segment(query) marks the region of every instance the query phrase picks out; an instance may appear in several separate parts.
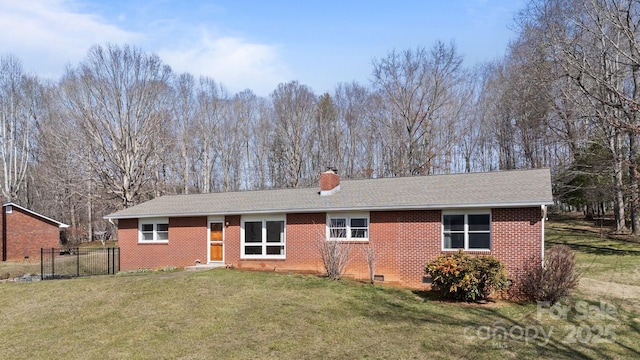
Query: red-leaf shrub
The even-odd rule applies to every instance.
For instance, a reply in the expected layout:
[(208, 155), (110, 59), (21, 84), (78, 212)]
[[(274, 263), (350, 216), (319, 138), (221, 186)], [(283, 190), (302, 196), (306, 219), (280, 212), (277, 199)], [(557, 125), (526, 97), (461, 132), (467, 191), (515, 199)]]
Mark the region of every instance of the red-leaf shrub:
[(447, 298), (466, 301), (470, 302), (485, 299), (494, 291), (506, 289), (509, 284), (506, 270), (503, 264), (499, 260), (492, 256), (472, 256), (461, 251), (450, 255), (442, 255), (433, 261), (428, 263), (425, 268), (425, 273), (431, 275), (432, 279), (432, 288), (441, 293), (441, 295)]

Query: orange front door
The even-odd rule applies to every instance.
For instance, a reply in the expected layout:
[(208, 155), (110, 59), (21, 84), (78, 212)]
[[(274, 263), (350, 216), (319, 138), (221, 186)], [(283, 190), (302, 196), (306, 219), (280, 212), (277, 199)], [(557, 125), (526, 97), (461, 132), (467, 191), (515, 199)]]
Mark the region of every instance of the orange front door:
[(210, 261), (223, 261), (223, 227), (222, 223), (218, 222), (211, 222), (210, 225), (210, 232), (209, 236), (210, 246)]

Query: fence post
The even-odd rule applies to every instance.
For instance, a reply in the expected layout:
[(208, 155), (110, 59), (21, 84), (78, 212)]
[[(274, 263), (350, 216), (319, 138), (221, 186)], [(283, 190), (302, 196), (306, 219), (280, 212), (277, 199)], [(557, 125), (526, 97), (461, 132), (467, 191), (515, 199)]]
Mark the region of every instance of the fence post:
[[(116, 274), (120, 268), (120, 253), (119, 248), (106, 248), (107, 258), (104, 259), (104, 249), (85, 249), (82, 258), (80, 255), (80, 248), (78, 247), (70, 250), (76, 252), (75, 256), (76, 264), (76, 276), (80, 276), (81, 267), (80, 266), (80, 261), (83, 261), (83, 268), (86, 275), (93, 275), (104, 274), (104, 264), (102, 260), (106, 260), (107, 270), (107, 274)], [(50, 278), (56, 278), (56, 272), (55, 264), (56, 254), (60, 256), (61, 249), (51, 248), (51, 251), (41, 247), (40, 258), (41, 262), (40, 266), (41, 276), (41, 280), (47, 279), (46, 272), (50, 272)], [(64, 275), (59, 276), (73, 276), (71, 272), (72, 263), (74, 256), (70, 254), (63, 259), (61, 271)], [(45, 264), (45, 261), (50, 261), (52, 265)], [(96, 262), (96, 253), (100, 255)]]
[(52, 274), (51, 275), (52, 277), (55, 276), (55, 265), (54, 248), (51, 248), (51, 270)]

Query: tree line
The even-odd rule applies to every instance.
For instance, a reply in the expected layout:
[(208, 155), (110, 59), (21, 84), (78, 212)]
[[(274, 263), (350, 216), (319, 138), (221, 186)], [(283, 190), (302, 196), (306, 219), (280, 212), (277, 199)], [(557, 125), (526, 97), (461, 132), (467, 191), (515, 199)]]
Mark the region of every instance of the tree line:
[(56, 82), (25, 73), (17, 56), (7, 54), (0, 57), (0, 171), (3, 199), (16, 202), (72, 225), (71, 237), (81, 238), (110, 229), (102, 215), (162, 195), (316, 186), (321, 171), (328, 166), (337, 167), (342, 178), (353, 179), (550, 167), (554, 175), (554, 189), (558, 206), (582, 209), (595, 216), (614, 211), (617, 230), (640, 231), (638, 205), (638, 156), (640, 47), (638, 43), (639, 3), (633, 0), (532, 0), (515, 18), (517, 34), (503, 57), (487, 63), (466, 65), (454, 43), (437, 42), (428, 47), (389, 51), (384, 57), (372, 59), (370, 83), (338, 83), (331, 93), (316, 94), (310, 87), (295, 81), (280, 84), (266, 97), (257, 96), (249, 89), (233, 94), (213, 78), (174, 73), (158, 56), (129, 45), (95, 45), (80, 64), (70, 65)]

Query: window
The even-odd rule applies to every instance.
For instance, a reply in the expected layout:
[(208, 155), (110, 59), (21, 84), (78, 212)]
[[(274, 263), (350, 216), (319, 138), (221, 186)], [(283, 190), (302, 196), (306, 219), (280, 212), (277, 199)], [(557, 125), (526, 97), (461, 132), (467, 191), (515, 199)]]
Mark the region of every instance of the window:
[(489, 213), (472, 213), (468, 214), (443, 214), (442, 222), (443, 226), (443, 249), (448, 250), (456, 249), (473, 250), (490, 250), (491, 240), (491, 233), (490, 229), (491, 217)]
[(284, 216), (275, 216), (277, 217), (259, 218), (243, 218), (241, 231), (242, 233), (242, 258), (276, 258), (285, 259), (285, 223)]
[(169, 230), (168, 219), (163, 218), (161, 219), (148, 219), (140, 220), (139, 231), (139, 242), (168, 242), (169, 238)]
[(5, 212), (8, 214), (12, 213), (12, 207), (11, 205), (7, 205), (5, 209)]
[(332, 240), (359, 241), (367, 241), (369, 237), (369, 213), (353, 214), (337, 214), (328, 214), (327, 229), (327, 239)]

